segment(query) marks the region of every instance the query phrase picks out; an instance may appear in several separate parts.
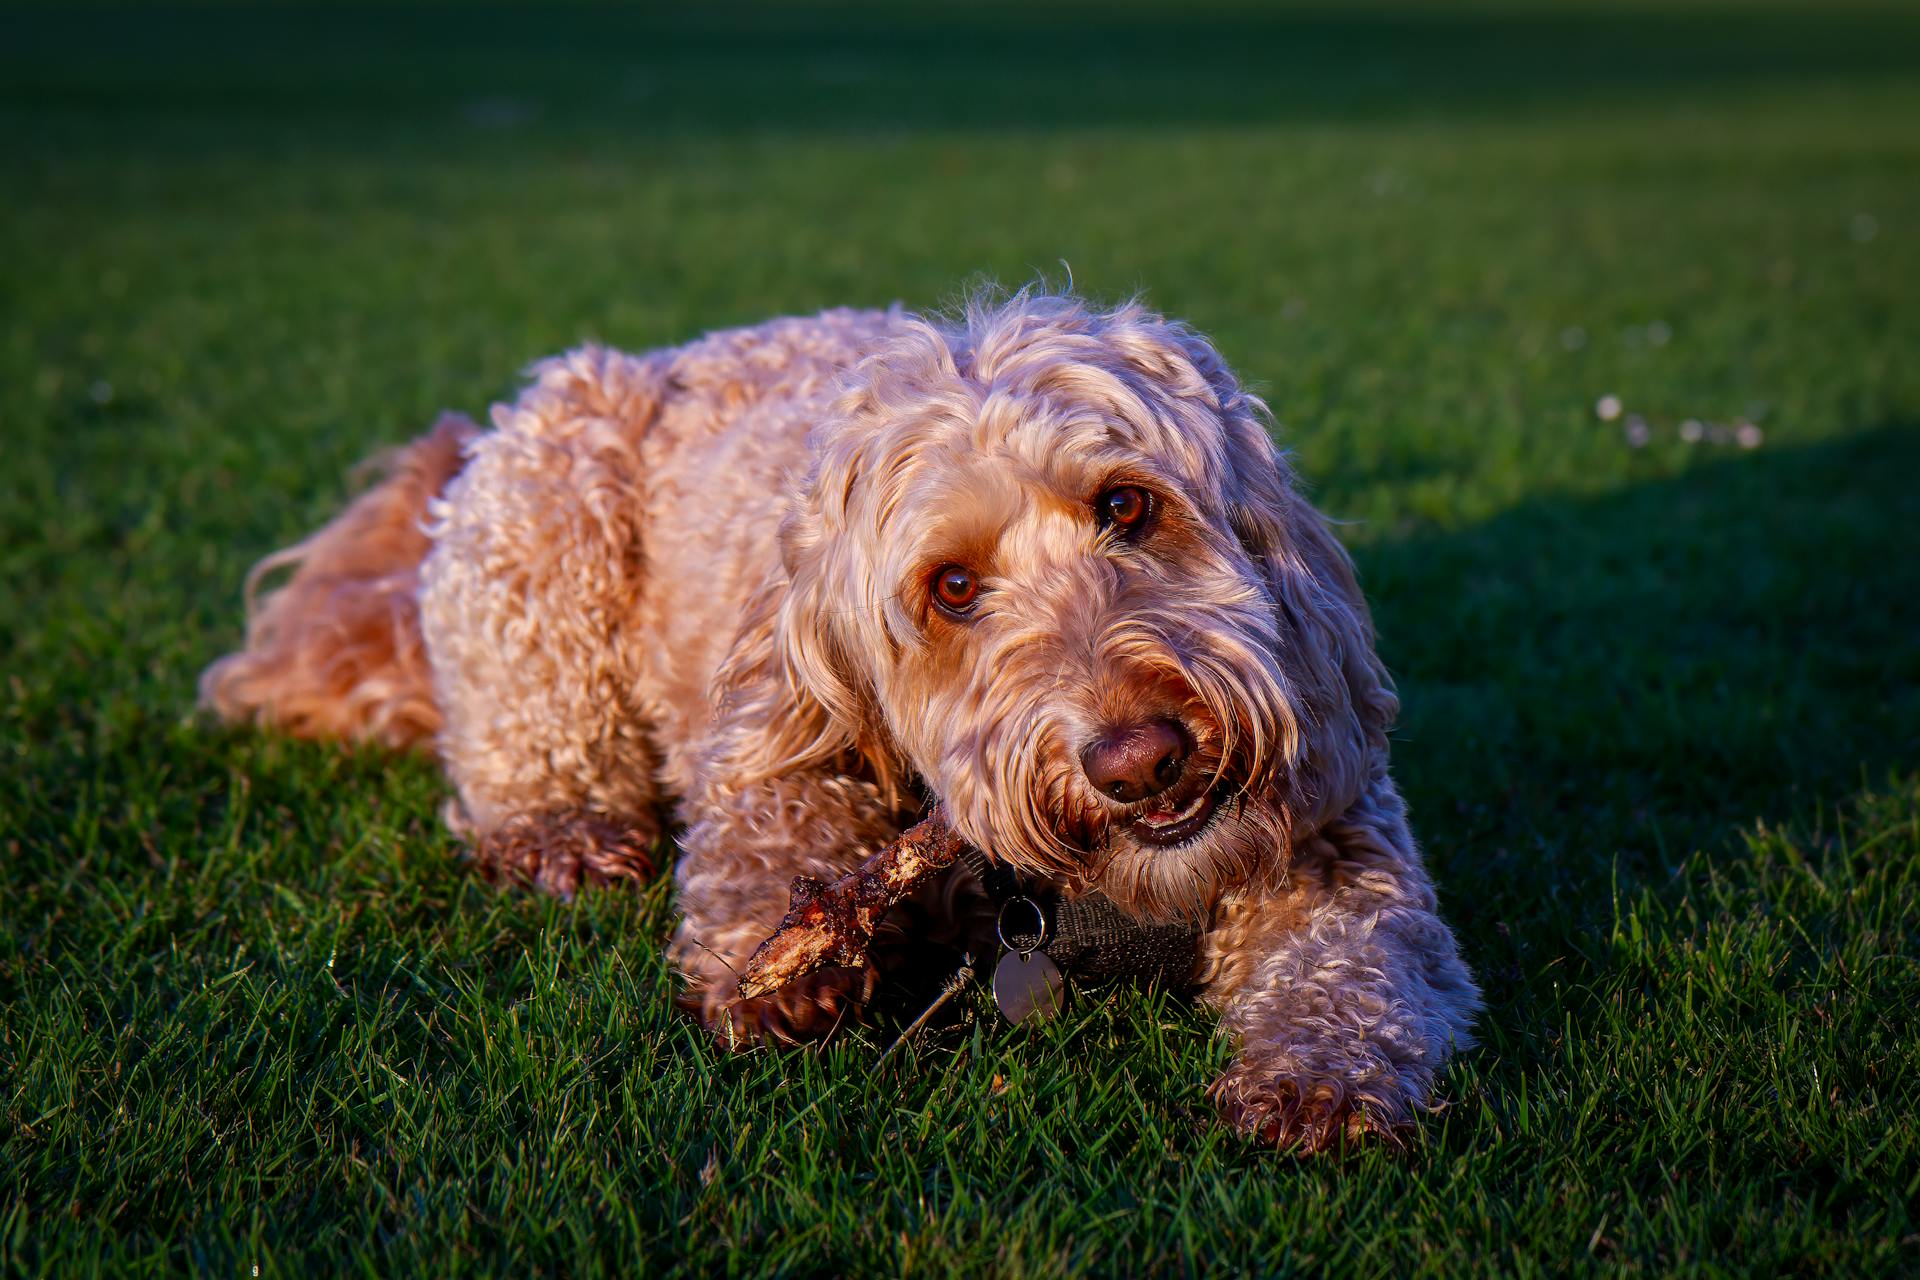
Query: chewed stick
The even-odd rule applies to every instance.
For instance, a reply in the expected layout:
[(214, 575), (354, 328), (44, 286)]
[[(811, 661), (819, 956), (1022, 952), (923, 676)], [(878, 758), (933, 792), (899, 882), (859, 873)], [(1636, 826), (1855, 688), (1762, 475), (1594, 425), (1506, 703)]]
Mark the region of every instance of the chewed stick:
[(932, 815), (903, 833), (852, 871), (830, 883), (811, 877), (796, 877), (790, 889), (790, 908), (775, 932), (757, 949), (744, 968), (738, 982), (738, 997), (748, 999), (772, 992), (826, 965), (858, 966), (864, 963), (874, 930), (883, 915), (922, 881), (954, 864), (965, 843), (947, 824), (944, 807), (936, 807)]

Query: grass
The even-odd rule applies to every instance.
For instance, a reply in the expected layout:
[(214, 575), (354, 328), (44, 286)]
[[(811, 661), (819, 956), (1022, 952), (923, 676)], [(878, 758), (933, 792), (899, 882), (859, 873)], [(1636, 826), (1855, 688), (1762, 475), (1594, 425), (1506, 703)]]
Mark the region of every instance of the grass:
[[(722, 18), (615, 10), (5, 9), (0, 23), (0, 1272), (243, 1273), (917, 1273), (1920, 1272), (1920, 496), (1920, 20), (1897, 8), (1749, 8), (1698, 0), (1679, 7), (790, 9)], [(1344, 519), (1407, 702), (1395, 757), (1447, 905), (1489, 995), (1483, 1045), (1445, 1079), (1446, 1107), (1402, 1150), (1303, 1163), (1244, 1149), (1210, 1126), (1202, 1089), (1223, 1056), (1198, 1012), (1149, 994), (1089, 1001), (1037, 1032), (975, 1021), (873, 1077), (882, 1033), (861, 1033), (818, 1055), (721, 1056), (669, 1009), (666, 887), (559, 904), (476, 885), (435, 823), (442, 786), (427, 763), (210, 730), (189, 718), (196, 669), (236, 638), (243, 567), (338, 506), (353, 462), (452, 407), (505, 395), (525, 362), (589, 336), (641, 348), (728, 323), (841, 302), (937, 304), (978, 273), (1017, 283), (1063, 262), (1098, 295), (1136, 290), (1208, 331), (1271, 398), (1321, 505)], [(1760, 425), (1760, 447), (1680, 439), (1685, 420)], [(1608, 393), (1648, 420), (1643, 449), (1593, 408)]]

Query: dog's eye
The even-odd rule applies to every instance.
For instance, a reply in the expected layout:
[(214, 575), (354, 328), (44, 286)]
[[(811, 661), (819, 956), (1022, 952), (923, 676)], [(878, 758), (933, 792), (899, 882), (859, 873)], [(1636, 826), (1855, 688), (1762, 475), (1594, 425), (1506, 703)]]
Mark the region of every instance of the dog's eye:
[(1135, 485), (1120, 485), (1103, 491), (1096, 499), (1094, 505), (1097, 521), (1102, 528), (1111, 527), (1126, 533), (1135, 532), (1144, 527), (1152, 511), (1152, 496), (1145, 490)]
[(979, 593), (979, 581), (970, 570), (959, 564), (947, 564), (936, 570), (933, 581), (933, 591), (937, 603), (950, 613), (963, 614), (970, 611)]

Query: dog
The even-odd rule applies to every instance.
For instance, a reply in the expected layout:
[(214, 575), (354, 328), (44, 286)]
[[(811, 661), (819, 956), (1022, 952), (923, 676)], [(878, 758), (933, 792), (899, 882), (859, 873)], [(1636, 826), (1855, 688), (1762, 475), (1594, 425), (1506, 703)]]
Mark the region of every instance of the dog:
[(544, 362), (486, 430), (453, 415), (394, 456), (386, 478), (311, 537), (260, 562), (247, 587), (284, 568), (291, 578), (252, 607), (244, 646), (204, 672), (201, 700), (224, 720), (436, 751), (455, 792), (446, 816), (481, 862), (552, 892), (649, 877), (668, 814), (680, 825), (673, 959), (695, 1015), (729, 1041), (817, 1040), (873, 994), (872, 972), (834, 967), (751, 1002), (735, 999), (735, 973), (782, 917), (794, 877), (845, 874), (938, 799), (955, 830), (999, 865), (1067, 901), (1099, 893), (1133, 919), (1192, 921), (1199, 943), (1191, 983), (1235, 1048), (1210, 1093), (1229, 1126), (1273, 1146), (1313, 1151), (1365, 1133), (1392, 1135), (1428, 1106), (1448, 1054), (1469, 1045), (1481, 997), (1444, 920), (1389, 768), (1389, 731), (1399, 707), (1350, 558), (1298, 486), (1266, 411), (1202, 335), (1135, 302), (1104, 308), (1074, 296), (1025, 291), (977, 298), (953, 317), (839, 309), (720, 333), (639, 356), (592, 345)]

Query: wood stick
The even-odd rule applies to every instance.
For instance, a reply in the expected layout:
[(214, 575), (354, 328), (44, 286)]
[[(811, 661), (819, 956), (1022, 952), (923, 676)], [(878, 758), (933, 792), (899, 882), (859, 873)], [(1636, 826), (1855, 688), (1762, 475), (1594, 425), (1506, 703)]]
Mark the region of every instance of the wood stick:
[(931, 816), (905, 831), (853, 871), (830, 883), (808, 876), (795, 877), (790, 890), (790, 908), (775, 932), (755, 950), (737, 982), (739, 998), (748, 999), (767, 994), (826, 965), (858, 966), (864, 963), (873, 932), (883, 915), (917, 885), (955, 862), (965, 843), (947, 824), (944, 807), (937, 806)]

